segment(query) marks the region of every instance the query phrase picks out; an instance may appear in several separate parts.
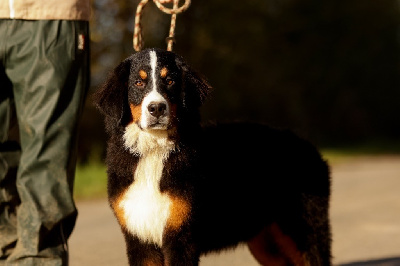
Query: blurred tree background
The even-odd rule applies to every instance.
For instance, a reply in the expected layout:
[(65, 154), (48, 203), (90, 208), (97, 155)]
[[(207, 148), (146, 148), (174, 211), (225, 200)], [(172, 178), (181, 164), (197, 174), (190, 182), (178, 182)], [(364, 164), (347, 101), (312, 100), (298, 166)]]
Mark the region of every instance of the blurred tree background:
[[(276, 127), (290, 128), (319, 146), (328, 147), (379, 141), (399, 144), (400, 123), (400, 2), (396, 0), (250, 0), (243, 1), (223, 0), (192, 0), (192, 4), (186, 12), (178, 15), (174, 51), (183, 56), (189, 64), (207, 77), (215, 90), (212, 98), (202, 108), (203, 119), (223, 120), (240, 119), (265, 122)], [(92, 105), (90, 94), (98, 88), (112, 68), (134, 51), (132, 45), (135, 10), (139, 1), (115, 0), (92, 0), (93, 12), (91, 24), (92, 85), (82, 120), (79, 153), (81, 162), (86, 162), (93, 152), (103, 153), (105, 145), (105, 139), (102, 118)], [(163, 13), (150, 1), (144, 10), (142, 20), (145, 47), (157, 47), (166, 49), (165, 39), (168, 35), (170, 16)]]

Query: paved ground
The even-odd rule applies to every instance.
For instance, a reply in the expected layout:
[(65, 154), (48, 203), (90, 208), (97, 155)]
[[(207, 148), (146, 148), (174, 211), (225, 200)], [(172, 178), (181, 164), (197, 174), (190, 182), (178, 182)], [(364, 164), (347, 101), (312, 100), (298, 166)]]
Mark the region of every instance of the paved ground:
[[(353, 159), (335, 164), (332, 168), (332, 184), (331, 219), (333, 235), (333, 248), (334, 264), (339, 265), (355, 266), (357, 265), (396, 266), (400, 265), (400, 156), (383, 156), (379, 157), (368, 157)], [(90, 202), (78, 202), (79, 216), (75, 230), (70, 240), (70, 266), (127, 266), (123, 238), (118, 226), (105, 200), (99, 200)], [(252, 258), (245, 246), (235, 250), (205, 257), (201, 259), (200, 266), (252, 266), (258, 265)]]

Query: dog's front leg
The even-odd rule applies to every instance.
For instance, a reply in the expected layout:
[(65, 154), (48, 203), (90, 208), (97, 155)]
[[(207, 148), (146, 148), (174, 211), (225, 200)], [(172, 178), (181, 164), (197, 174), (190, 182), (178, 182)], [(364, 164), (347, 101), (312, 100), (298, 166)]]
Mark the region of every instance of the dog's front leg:
[(127, 253), (128, 257), (129, 265), (132, 266), (164, 266), (164, 257), (162, 252), (160, 248), (153, 244), (144, 243), (137, 238), (128, 233), (124, 232)]
[(173, 240), (168, 242), (163, 245), (162, 251), (164, 256), (164, 260), (165, 266), (198, 266), (199, 262), (200, 252), (192, 240), (189, 237), (184, 235), (175, 236)]

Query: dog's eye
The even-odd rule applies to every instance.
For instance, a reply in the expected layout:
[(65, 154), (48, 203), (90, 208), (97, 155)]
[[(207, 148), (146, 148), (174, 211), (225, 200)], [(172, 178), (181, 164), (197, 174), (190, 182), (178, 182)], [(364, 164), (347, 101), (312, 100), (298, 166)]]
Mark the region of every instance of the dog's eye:
[(144, 86), (144, 82), (141, 80), (137, 80), (136, 82), (135, 80), (135, 85), (138, 87), (143, 87)]
[(166, 80), (166, 84), (170, 86), (174, 84), (174, 80), (170, 78), (167, 78)]

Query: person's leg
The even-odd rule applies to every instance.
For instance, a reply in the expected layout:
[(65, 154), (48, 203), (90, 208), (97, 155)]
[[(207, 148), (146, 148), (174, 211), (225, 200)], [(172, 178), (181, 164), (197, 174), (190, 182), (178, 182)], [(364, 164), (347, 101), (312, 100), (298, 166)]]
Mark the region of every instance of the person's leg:
[[(17, 142), (7, 141), (0, 144), (0, 237), (0, 265), (2, 265), (3, 260), (7, 259), (15, 246), (17, 239), (17, 231), (16, 227), (17, 223), (16, 216), (17, 207), (19, 204), (19, 197), (16, 188), (16, 177), (20, 153), (20, 149)], [(3, 107), (0, 103), (0, 114)]]
[(87, 45), (89, 41), (87, 22), (62, 21), (30, 21), (14, 20), (6, 36), (9, 56), (6, 60), (5, 71), (12, 83), (19, 126), (22, 153), (16, 183), (21, 203), (17, 211), (17, 228), (18, 240), (15, 248), (7, 260), (7, 265), (68, 265), (67, 240), (73, 229), (77, 214), (72, 195), (76, 157), (77, 126), (89, 82), (89, 53)]
[[(5, 45), (4, 38), (0, 38), (0, 43), (0, 265), (4, 264), (6, 259), (10, 254), (17, 241), (16, 220), (16, 209), (19, 202), (19, 199), (15, 184), (16, 176), (20, 155), (20, 149), (17, 141), (19, 137), (9, 136), (12, 130), (17, 134), (16, 125), (15, 109), (11, 83), (5, 74), (3, 65), (4, 59), (4, 50), (2, 50)], [(0, 36), (4, 36), (7, 28), (7, 21), (0, 20)]]

